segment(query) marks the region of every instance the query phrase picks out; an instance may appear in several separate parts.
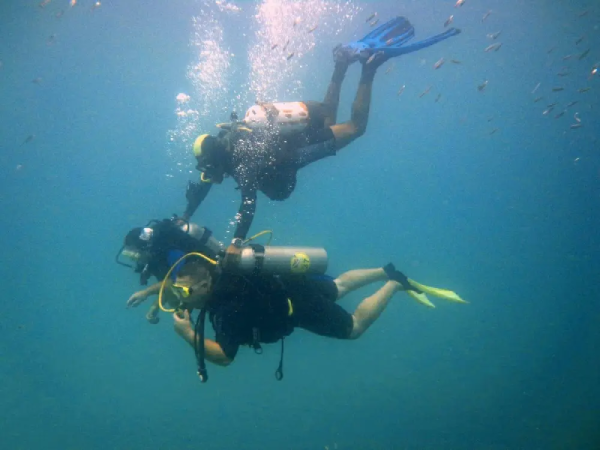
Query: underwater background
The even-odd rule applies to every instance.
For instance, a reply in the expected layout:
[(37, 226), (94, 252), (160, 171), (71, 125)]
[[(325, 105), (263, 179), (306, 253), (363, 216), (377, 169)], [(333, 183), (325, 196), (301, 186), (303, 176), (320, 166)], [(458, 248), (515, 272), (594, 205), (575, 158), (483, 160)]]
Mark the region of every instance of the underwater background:
[[(0, 139), (1, 278), (5, 283), (0, 320), (0, 449), (378, 449), (600, 449), (600, 214), (599, 81), (595, 74), (600, 55), (600, 11), (597, 1), (468, 0), (457, 9), (453, 0), (383, 1), (270, 0), (254, 1), (129, 0), (29, 1), (5, 0), (0, 3)], [(419, 39), (443, 31), (448, 16), (463, 33), (433, 47), (391, 60), (377, 72), (367, 134), (339, 153), (300, 171), (296, 190), (288, 201), (275, 204), (261, 195), (251, 233), (273, 228), (276, 245), (325, 246), (329, 252), (331, 276), (353, 268), (379, 267), (391, 261), (411, 278), (456, 291), (471, 303), (462, 306), (434, 299), (437, 309), (428, 309), (398, 293), (377, 323), (357, 342), (327, 340), (298, 329), (286, 342), (285, 379), (278, 383), (273, 376), (279, 357), (279, 345), (267, 346), (262, 357), (245, 348), (227, 370), (210, 365), (211, 380), (204, 386), (197, 379), (193, 352), (172, 330), (172, 319), (164, 314), (157, 326), (145, 321), (146, 305), (127, 311), (125, 302), (139, 286), (137, 276), (113, 262), (128, 229), (184, 211), (186, 183), (197, 178), (190, 149), (193, 139), (259, 100), (322, 100), (332, 72), (331, 50), (336, 44), (358, 39), (372, 28), (364, 21), (376, 11), (381, 22), (395, 15), (409, 16)], [(209, 196), (193, 218), (229, 242), (240, 196), (229, 179)], [(356, 64), (346, 76), (338, 120), (347, 120), (360, 74)], [(365, 288), (341, 303), (351, 310), (374, 288)], [(175, 99), (180, 92), (190, 96), (185, 105)]]

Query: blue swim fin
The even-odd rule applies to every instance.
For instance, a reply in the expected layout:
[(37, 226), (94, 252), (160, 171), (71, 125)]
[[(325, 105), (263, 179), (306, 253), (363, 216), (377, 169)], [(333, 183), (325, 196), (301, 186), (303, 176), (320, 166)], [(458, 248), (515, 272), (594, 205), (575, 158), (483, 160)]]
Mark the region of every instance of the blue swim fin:
[(414, 37), (415, 32), (414, 28), (410, 22), (406, 17), (399, 16), (392, 19), (373, 30), (361, 39), (339, 47), (334, 50), (334, 59), (341, 60), (346, 59), (349, 63), (359, 60), (363, 62), (367, 61), (371, 56), (382, 51), (382, 58), (387, 59), (420, 50), (460, 33), (460, 29), (451, 28), (442, 33), (417, 42), (410, 45), (404, 45)]

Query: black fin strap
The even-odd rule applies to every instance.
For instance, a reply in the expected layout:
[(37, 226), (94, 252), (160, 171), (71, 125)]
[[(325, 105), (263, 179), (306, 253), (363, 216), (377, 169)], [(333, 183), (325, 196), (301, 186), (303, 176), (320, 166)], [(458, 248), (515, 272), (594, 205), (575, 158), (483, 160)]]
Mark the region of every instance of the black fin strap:
[(195, 329), (194, 346), (198, 369), (197, 373), (202, 383), (208, 382), (208, 375), (206, 367), (205, 356), (204, 333), (206, 312), (206, 308), (201, 308), (200, 312), (197, 320)]
[(275, 377), (277, 381), (281, 381), (282, 380), (284, 375), (283, 370), (284, 347), (284, 337), (282, 337), (281, 340), (281, 349), (279, 365), (275, 373)]

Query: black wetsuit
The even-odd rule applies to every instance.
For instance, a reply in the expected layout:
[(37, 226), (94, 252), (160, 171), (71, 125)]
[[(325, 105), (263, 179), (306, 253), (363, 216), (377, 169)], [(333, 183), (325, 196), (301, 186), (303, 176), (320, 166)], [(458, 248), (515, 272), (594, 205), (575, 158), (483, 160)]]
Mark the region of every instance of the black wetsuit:
[[(238, 184), (242, 198), (238, 213), (239, 220), (234, 237), (244, 239), (250, 228), (256, 208), (257, 191), (261, 191), (272, 200), (281, 201), (287, 199), (295, 189), (297, 171), (313, 162), (335, 154), (335, 138), (330, 128), (324, 125), (325, 117), (324, 105), (316, 102), (304, 102), (309, 107), (311, 120), (305, 131), (288, 137), (280, 136), (269, 136), (264, 133), (236, 131), (226, 133), (221, 138), (227, 140), (229, 149), (225, 163), (225, 173), (231, 176)], [(188, 218), (192, 215), (208, 193), (213, 184), (206, 182), (200, 182), (194, 203), (189, 201), (186, 211)]]
[(256, 346), (261, 343), (272, 343), (292, 333), (296, 326), (320, 335), (342, 339), (347, 339), (352, 331), (353, 317), (336, 303), (338, 292), (333, 279), (327, 276), (304, 276), (288, 277), (266, 276), (241, 276), (224, 273), (217, 279), (215, 288), (207, 307), (210, 319), (216, 334), (215, 339), (229, 359), (234, 359), (240, 345)]

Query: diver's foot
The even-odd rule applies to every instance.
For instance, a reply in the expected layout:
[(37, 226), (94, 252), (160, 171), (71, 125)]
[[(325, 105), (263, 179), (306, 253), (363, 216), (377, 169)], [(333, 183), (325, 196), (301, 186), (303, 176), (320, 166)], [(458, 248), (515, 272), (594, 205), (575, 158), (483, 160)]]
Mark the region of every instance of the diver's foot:
[(148, 312), (146, 315), (146, 320), (151, 324), (158, 324), (160, 319), (157, 314), (152, 312)]
[(414, 291), (419, 292), (415, 287), (411, 285), (406, 275), (396, 269), (392, 263), (389, 263), (382, 268), (387, 275), (389, 280), (394, 281), (400, 284), (406, 292), (407, 291), (411, 290)]
[(375, 70), (378, 68), (391, 58), (383, 51), (379, 50), (380, 51), (369, 52), (368, 54), (362, 55), (365, 57), (361, 57), (361, 62), (363, 66), (373, 70)]
[(342, 63), (343, 64), (349, 65), (359, 60), (360, 57), (356, 50), (352, 49), (345, 45), (339, 44), (333, 50), (333, 57), (334, 63), (338, 64)]

